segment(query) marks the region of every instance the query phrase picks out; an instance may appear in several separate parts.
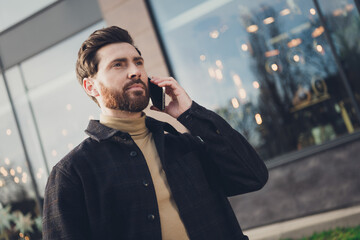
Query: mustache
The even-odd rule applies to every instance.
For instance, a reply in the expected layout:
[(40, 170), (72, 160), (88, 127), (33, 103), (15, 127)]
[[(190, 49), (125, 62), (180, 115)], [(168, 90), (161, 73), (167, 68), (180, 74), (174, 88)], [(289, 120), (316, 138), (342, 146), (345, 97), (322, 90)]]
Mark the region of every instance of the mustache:
[(140, 84), (143, 85), (144, 89), (148, 89), (147, 88), (144, 82), (139, 78), (140, 79), (136, 79), (132, 80), (124, 85), (123, 89), (125, 90), (129, 89), (132, 85), (136, 84)]

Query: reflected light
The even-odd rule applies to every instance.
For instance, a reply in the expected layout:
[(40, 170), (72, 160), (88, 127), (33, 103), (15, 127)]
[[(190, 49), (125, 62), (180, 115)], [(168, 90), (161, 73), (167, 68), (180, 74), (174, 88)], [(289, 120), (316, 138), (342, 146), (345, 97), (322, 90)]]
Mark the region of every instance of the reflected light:
[(210, 67), (208, 70), (209, 75), (211, 78), (215, 78), (215, 70), (214, 69)]
[(244, 51), (247, 51), (248, 49), (248, 45), (244, 43), (244, 44), (241, 45), (241, 49)]
[(216, 60), (216, 65), (221, 69), (223, 69), (223, 66), (221, 60)]
[(219, 32), (216, 30), (213, 31), (209, 33), (209, 34), (211, 38), (215, 39), (219, 37)]
[(316, 47), (316, 50), (320, 53), (324, 52), (323, 51), (323, 48), (319, 43)]
[(22, 177), (22, 182), (25, 183), (27, 182), (27, 178), (26, 177)]
[(353, 10), (354, 9), (354, 5), (352, 4), (347, 4), (345, 7), (345, 9), (349, 12)]
[(8, 174), (7, 170), (3, 167), (1, 167), (0, 170), (1, 174), (5, 177), (9, 176), (8, 175)]
[(270, 24), (274, 22), (275, 20), (273, 17), (269, 17), (263, 20), (264, 25), (265, 24)]
[(271, 57), (274, 56), (279, 55), (279, 50), (277, 49), (273, 49), (275, 50), (272, 50), (265, 52), (265, 56), (267, 57)]
[(277, 72), (279, 68), (277, 64), (275, 63), (274, 62), (271, 66), (271, 69), (276, 72), (276, 70)]
[(295, 55), (294, 54), (293, 59), (295, 62), (299, 62), (300, 60), (300, 59), (299, 55)]
[(93, 115), (89, 115), (89, 118), (87, 119), (91, 120), (95, 119)]
[(65, 129), (62, 130), (62, 135), (65, 136), (69, 135), (68, 134), (68, 131)]
[(10, 169), (10, 175), (15, 176), (15, 170), (14, 169)]
[(232, 104), (235, 109), (239, 107), (239, 103), (237, 99), (238, 98), (232, 98)]
[(201, 61), (205, 61), (206, 60), (206, 56), (204, 55), (200, 55), (200, 59)]
[(71, 104), (67, 104), (66, 107), (66, 108), (69, 112), (72, 108), (72, 105)]
[(53, 155), (51, 156), (55, 156), (53, 157), (57, 156), (57, 151), (56, 150), (52, 150), (51, 154)]
[(215, 71), (216, 79), (221, 80), (223, 79), (223, 75), (221, 70), (220, 69), (216, 69)]
[(0, 180), (0, 187), (3, 187), (5, 184), (3, 180)]
[(18, 173), (21, 173), (22, 171), (22, 169), (19, 165), (16, 170), (17, 170)]
[(67, 146), (69, 150), (73, 149), (73, 147), (74, 147), (72, 143), (69, 143)]
[(312, 8), (309, 10), (311, 15), (315, 15), (316, 14), (316, 10), (313, 8)]
[(263, 124), (262, 123), (262, 119), (260, 114), (256, 114), (255, 117), (256, 123), (259, 125)]
[(14, 177), (14, 181), (17, 185), (20, 181), (18, 177)]
[(256, 32), (258, 30), (258, 26), (256, 25), (252, 25), (248, 26), (246, 30), (248, 31), (246, 32), (252, 33)]
[(9, 158), (5, 158), (4, 162), (5, 162), (6, 165), (9, 165), (10, 163), (10, 159)]
[(242, 84), (241, 80), (239, 75), (235, 74), (233, 76), (233, 80), (235, 84), (235, 85), (240, 87)]
[(291, 13), (290, 9), (282, 9), (284, 10), (280, 11), (280, 15), (283, 16), (287, 15)]
[(241, 99), (245, 99), (246, 97), (246, 93), (245, 89), (242, 88), (238, 90), (240, 91), (238, 92)]
[(315, 38), (321, 35), (324, 31), (324, 27), (322, 26), (319, 27), (314, 29), (314, 31), (312, 33), (312, 37)]
[(22, 176), (23, 178), (27, 178), (27, 173), (25, 172), (23, 172)]
[(7, 129), (6, 131), (6, 135), (10, 136), (12, 132), (11, 129)]
[(255, 89), (258, 89), (260, 86), (258, 82), (256, 81), (254, 81), (253, 84), (252, 84)]
[(337, 9), (333, 11), (333, 15), (336, 17), (344, 14), (344, 10), (342, 9)]
[(41, 179), (42, 176), (41, 173), (37, 173), (36, 175), (38, 179)]
[(293, 39), (289, 42), (288, 42), (287, 46), (290, 48), (295, 47), (301, 44), (302, 42), (303, 41), (299, 38), (295, 38), (297, 39)]

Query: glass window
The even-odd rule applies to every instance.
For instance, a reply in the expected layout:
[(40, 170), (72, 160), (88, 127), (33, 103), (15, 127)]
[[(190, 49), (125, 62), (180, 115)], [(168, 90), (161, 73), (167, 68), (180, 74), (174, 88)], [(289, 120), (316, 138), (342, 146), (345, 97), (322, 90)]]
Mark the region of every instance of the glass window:
[[(222, 115), (232, 126), (243, 134), (266, 160), (286, 153), (325, 143), (345, 134), (351, 133), (359, 128), (359, 122), (339, 74), (338, 66), (324, 33), (325, 29), (322, 25), (313, 2), (309, 0), (278, 0), (274, 1), (256, 0), (252, 1), (238, 0), (227, 0), (191, 1), (183, 1), (188, 8), (177, 8), (177, 1), (161, 1), (150, 1), (160, 32), (176, 78), (185, 88), (193, 99)], [(360, 17), (356, 16), (349, 21), (358, 21)], [(168, 8), (162, 7), (166, 3)]]
[(38, 0), (34, 1), (20, 0), (12, 0), (10, 1), (0, 1), (0, 32), (6, 29), (28, 17), (44, 8), (53, 3), (57, 0)]
[(359, 12), (354, 1), (355, 0), (320, 0), (319, 3), (321, 7), (327, 26), (330, 30), (331, 38), (334, 43), (336, 50), (336, 52), (343, 67), (345, 73), (358, 103), (360, 103), (360, 82), (358, 81), (360, 74), (360, 68), (358, 67), (360, 62), (360, 23)]
[[(43, 52), (21, 63), (13, 74), (8, 76), (9, 82), (11, 82), (11, 92), (21, 92), (21, 86), (25, 89), (27, 98), (28, 99), (24, 99), (24, 94), (17, 94), (16, 102), (19, 103), (19, 110), (24, 114), (32, 114), (40, 135), (39, 140), (42, 146), (49, 170), (86, 136), (84, 132), (88, 122), (89, 118), (94, 118), (99, 111), (97, 106), (86, 94), (82, 89), (76, 78), (75, 69), (77, 54), (82, 42), (95, 30), (105, 26), (105, 22), (100, 22)], [(46, 182), (46, 177), (41, 181)]]
[[(19, 233), (18, 227), (24, 226), (25, 236), (31, 236), (31, 238), (38, 239), (41, 235), (41, 223), (40, 210), (38, 206), (32, 180), (22, 147), (18, 132), (5, 88), (3, 78), (0, 76), (0, 160), (0, 216), (1, 214), (0, 234), (1, 238), (8, 239), (18, 239)], [(26, 221), (25, 226), (23, 221)]]

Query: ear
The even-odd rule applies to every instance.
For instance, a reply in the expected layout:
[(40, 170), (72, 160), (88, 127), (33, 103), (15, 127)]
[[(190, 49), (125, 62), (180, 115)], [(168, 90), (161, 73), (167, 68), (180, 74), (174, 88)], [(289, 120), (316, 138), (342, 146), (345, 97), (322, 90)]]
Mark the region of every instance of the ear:
[(91, 96), (96, 97), (100, 96), (99, 95), (99, 93), (97, 89), (93, 79), (91, 78), (84, 78), (83, 81), (83, 87), (86, 93)]

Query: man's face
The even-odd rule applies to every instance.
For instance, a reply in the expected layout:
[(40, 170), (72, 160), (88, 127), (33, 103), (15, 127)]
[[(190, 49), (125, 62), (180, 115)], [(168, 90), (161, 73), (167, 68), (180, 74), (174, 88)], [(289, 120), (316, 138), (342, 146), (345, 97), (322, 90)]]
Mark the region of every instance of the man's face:
[(95, 77), (97, 86), (100, 96), (100, 100), (104, 106), (111, 109), (133, 112), (139, 112), (146, 108), (149, 102), (148, 82), (143, 59), (132, 45), (127, 43), (115, 43), (104, 46), (97, 51), (97, 56), (99, 59), (98, 72)]

